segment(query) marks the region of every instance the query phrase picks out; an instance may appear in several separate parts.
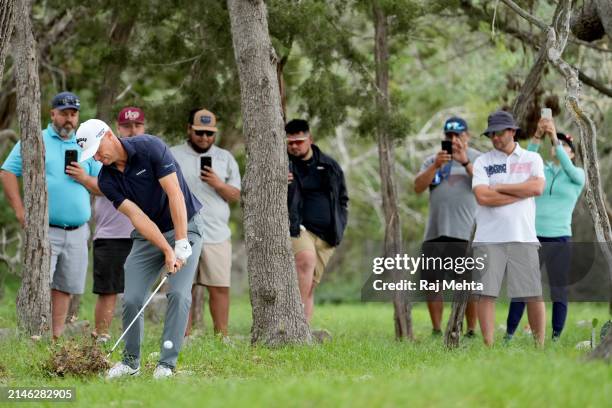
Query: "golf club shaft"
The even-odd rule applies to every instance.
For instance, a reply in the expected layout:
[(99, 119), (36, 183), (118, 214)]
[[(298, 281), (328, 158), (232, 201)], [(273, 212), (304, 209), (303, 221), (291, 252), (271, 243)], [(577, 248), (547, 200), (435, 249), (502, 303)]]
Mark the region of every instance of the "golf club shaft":
[(145, 303), (131, 322), (116, 342), (106, 357), (109, 357), (129, 330), (149, 303), (165, 282), (170, 275), (171, 274), (166, 274), (154, 291), (152, 293)]

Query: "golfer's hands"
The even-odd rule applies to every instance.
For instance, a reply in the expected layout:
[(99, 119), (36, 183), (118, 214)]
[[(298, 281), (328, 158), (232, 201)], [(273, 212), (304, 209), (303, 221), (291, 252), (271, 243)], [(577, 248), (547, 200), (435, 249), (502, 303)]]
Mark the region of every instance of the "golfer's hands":
[(192, 249), (188, 239), (180, 239), (175, 242), (175, 246), (174, 250), (176, 270), (180, 270), (187, 260), (192, 253)]
[(182, 264), (176, 257), (173, 250), (169, 250), (165, 255), (165, 264), (167, 272), (172, 275), (176, 273), (182, 266)]

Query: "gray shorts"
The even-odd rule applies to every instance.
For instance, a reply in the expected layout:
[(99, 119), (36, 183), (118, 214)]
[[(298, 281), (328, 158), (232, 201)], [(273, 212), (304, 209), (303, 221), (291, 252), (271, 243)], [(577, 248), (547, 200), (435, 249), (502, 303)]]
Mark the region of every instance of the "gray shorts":
[(474, 248), (474, 258), (483, 258), (485, 267), (479, 272), (477, 268), (473, 271), (475, 280), (483, 285), (482, 290), (475, 293), (486, 296), (498, 297), (500, 292), (504, 277), (507, 271), (507, 297), (514, 298), (537, 297), (542, 295), (541, 277), (539, 265), (538, 244), (528, 243), (510, 242), (512, 243), (478, 244)]
[(84, 292), (88, 265), (88, 249), (89, 227), (87, 223), (82, 226), (74, 230), (68, 231), (54, 227), (49, 227), (49, 236), (51, 251), (51, 257), (50, 274), (51, 288), (64, 292), (72, 294), (83, 294)]

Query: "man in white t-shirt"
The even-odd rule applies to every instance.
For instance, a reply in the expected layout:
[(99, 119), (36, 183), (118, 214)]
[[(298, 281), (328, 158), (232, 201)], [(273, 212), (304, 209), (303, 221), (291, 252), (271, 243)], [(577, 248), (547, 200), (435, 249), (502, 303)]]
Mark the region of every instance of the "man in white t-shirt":
[(478, 307), (479, 320), (485, 344), (489, 346), (493, 344), (495, 321), (495, 301), (499, 294), (503, 279), (507, 270), (507, 291), (510, 298), (521, 298), (528, 303), (528, 318), (537, 344), (542, 345), (544, 341), (545, 329), (545, 307), (542, 298), (538, 253), (539, 245), (535, 229), (535, 197), (542, 194), (545, 183), (542, 158), (537, 154), (523, 149), (514, 141), (518, 128), (511, 114), (504, 111), (497, 111), (489, 116), (487, 129), (483, 133), (490, 138), (494, 149), (480, 156), (474, 164), (472, 187), (479, 205), (476, 214), (476, 231), (474, 241), (474, 258), (484, 258), (485, 267), (480, 273), (480, 281), (483, 286)]
[[(188, 138), (185, 143), (172, 147), (171, 151), (181, 168), (184, 177), (191, 191), (202, 204), (202, 216), (204, 224), (202, 252), (191, 295), (196, 285), (206, 286), (209, 294), (209, 305), (215, 334), (228, 335), (230, 273), (231, 269), (231, 232), (228, 224), (230, 213), (229, 203), (236, 202), (240, 199), (241, 180), (237, 162), (229, 151), (215, 146), (217, 123), (215, 115), (206, 109), (196, 108), (189, 113)], [(187, 335), (190, 330), (195, 303), (192, 303), (190, 316), (187, 328)]]

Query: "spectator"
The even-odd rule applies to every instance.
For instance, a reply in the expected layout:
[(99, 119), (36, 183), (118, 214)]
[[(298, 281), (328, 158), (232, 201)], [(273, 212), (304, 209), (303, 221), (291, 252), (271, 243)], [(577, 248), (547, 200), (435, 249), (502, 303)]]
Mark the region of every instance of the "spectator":
[[(429, 188), (429, 216), (422, 251), (425, 257), (466, 257), (474, 223), (474, 218), (477, 204), (471, 189), (473, 163), (481, 153), (468, 146), (470, 138), (466, 121), (458, 117), (451, 117), (446, 121), (443, 129), (446, 141), (452, 141), (452, 155), (445, 150), (441, 150), (426, 159), (421, 167), (420, 173), (415, 178), (415, 191), (418, 195)], [(428, 308), (433, 327), (432, 334), (441, 335), (441, 324), (444, 305), (441, 293), (428, 294)], [(466, 337), (474, 337), (477, 318), (477, 302), (469, 301), (466, 309), (467, 327)], [(422, 278), (430, 282), (445, 279), (444, 271), (421, 270)]]
[[(95, 232), (93, 239), (93, 291), (98, 297), (95, 308), (95, 328), (91, 335), (103, 344), (110, 339), (109, 330), (113, 317), (117, 295), (124, 292), (124, 264), (132, 246), (131, 233), (134, 229), (133, 225), (125, 215), (115, 209), (112, 203), (104, 196), (96, 196), (94, 203)], [(143, 111), (136, 107), (125, 107), (119, 113), (117, 119), (117, 129), (120, 137), (130, 137), (145, 134), (145, 116)]]
[[(189, 188), (206, 209), (201, 213), (204, 223), (202, 251), (191, 296), (195, 295), (195, 285), (205, 286), (209, 294), (209, 306), (215, 333), (227, 337), (229, 315), (232, 247), (231, 242), (231, 231), (228, 224), (230, 213), (229, 203), (237, 202), (240, 197), (240, 175), (237, 162), (229, 151), (215, 146), (216, 135), (218, 130), (216, 117), (212, 112), (199, 108), (190, 111), (187, 129), (187, 141), (170, 149), (179, 163)], [(211, 167), (206, 166), (202, 169), (202, 157), (210, 158)], [(191, 318), (195, 312), (193, 302), (186, 334), (191, 330)]]
[(539, 245), (535, 230), (535, 197), (542, 194), (545, 183), (542, 158), (537, 154), (523, 149), (514, 140), (518, 128), (511, 114), (504, 111), (497, 111), (489, 116), (487, 129), (483, 133), (491, 139), (494, 149), (480, 156), (474, 164), (472, 187), (479, 205), (476, 215), (476, 231), (474, 241), (474, 256), (485, 260), (485, 268), (480, 271), (480, 282), (483, 286), (478, 307), (479, 320), (485, 345), (491, 346), (494, 341), (495, 301), (499, 293), (504, 275), (507, 276), (507, 295), (512, 298), (524, 298), (528, 303), (527, 307), (529, 319), (537, 344), (541, 346), (544, 342), (545, 322), (545, 307), (541, 297), (542, 293), (539, 267), (538, 250)]
[[(585, 172), (574, 165), (575, 149), (571, 136), (557, 132), (554, 123), (551, 119), (542, 118), (538, 123), (537, 129), (528, 147), (529, 151), (538, 152), (543, 137), (549, 136), (552, 144), (551, 153), (553, 161), (545, 164), (544, 169), (546, 183), (544, 193), (536, 199), (536, 227), (537, 237), (542, 245), (542, 260), (545, 264), (549, 280), (551, 298), (553, 302), (552, 317), (552, 340), (557, 341), (562, 333), (567, 315), (568, 307), (567, 283), (571, 264), (571, 237), (572, 233), (571, 226), (572, 214), (579, 196), (585, 184)], [(517, 301), (511, 301), (507, 321), (506, 339), (511, 340), (524, 312), (525, 302)]]
[[(202, 221), (199, 212), (201, 204), (191, 193), (174, 158), (165, 144), (154, 136), (146, 135), (130, 138), (117, 138), (105, 123), (97, 119), (91, 119), (80, 126), (77, 133), (83, 151), (82, 158), (93, 157), (104, 164), (98, 178), (99, 188), (116, 208), (130, 219), (136, 230), (132, 233), (133, 245), (125, 263), (125, 289), (123, 301), (123, 325), (126, 329), (142, 307), (149, 290), (164, 267), (169, 274), (168, 305), (162, 339), (172, 345), (162, 348), (158, 364), (153, 375), (155, 379), (172, 376), (184, 336), (191, 299), (190, 291), (201, 248)], [(123, 360), (115, 364), (108, 372), (108, 378), (113, 378), (138, 374), (140, 363), (140, 347), (144, 332), (144, 318), (141, 313), (139, 322), (131, 327), (126, 333)], [(195, 253), (192, 257), (192, 247)]]
[(343, 171), (337, 162), (325, 154), (315, 145), (306, 120), (295, 119), (286, 124), (287, 146), (290, 162), (288, 200), (290, 224), (290, 232), (298, 277), (299, 288), (307, 321), (311, 321), (314, 305), (314, 290), (320, 282), (326, 266), (335, 249), (340, 244), (347, 223), (348, 209), (348, 198)]
[[(51, 108), (51, 122), (42, 133), (45, 152), (45, 173), (48, 194), (49, 238), (51, 253), (50, 276), (51, 286), (52, 334), (54, 339), (58, 338), (63, 332), (72, 294), (83, 294), (88, 266), (88, 248), (89, 228), (87, 223), (91, 215), (90, 200), (90, 192), (99, 192), (95, 177), (101, 165), (90, 158), (81, 163), (83, 167), (67, 166), (65, 160), (71, 153), (78, 154), (79, 147), (75, 135), (79, 120), (80, 100), (75, 94), (68, 92), (61, 92), (52, 99)], [(17, 178), (22, 174), (21, 142), (17, 142), (2, 166), (2, 182), (5, 194), (23, 228), (26, 216)]]

